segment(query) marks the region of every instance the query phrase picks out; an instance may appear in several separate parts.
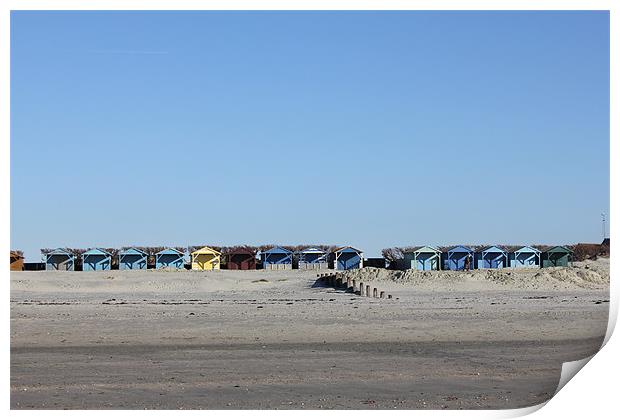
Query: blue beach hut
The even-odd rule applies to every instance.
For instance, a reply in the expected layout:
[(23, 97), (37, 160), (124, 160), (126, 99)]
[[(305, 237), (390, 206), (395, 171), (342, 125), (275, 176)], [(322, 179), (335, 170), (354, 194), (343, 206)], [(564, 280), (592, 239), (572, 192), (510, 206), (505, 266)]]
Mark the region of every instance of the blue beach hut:
[(156, 254), (156, 269), (167, 268), (175, 268), (180, 269), (184, 268), (184, 255), (181, 251), (172, 248), (168, 248), (161, 251)]
[(264, 269), (272, 270), (287, 269), (292, 269), (293, 257), (293, 251), (287, 249), (279, 246), (277, 246), (261, 253), (261, 258), (263, 265)]
[(473, 268), (474, 260), (474, 251), (467, 247), (460, 245), (449, 249), (443, 253), (443, 266), (444, 270), (465, 270), (465, 262), (468, 255), (470, 258), (470, 269)]
[(348, 270), (362, 268), (363, 266), (363, 252), (360, 250), (350, 246), (347, 246), (336, 249), (333, 253), (333, 257), (334, 269), (339, 270)]
[(48, 270), (71, 271), (75, 271), (75, 255), (70, 251), (64, 248), (58, 248), (44, 254), (45, 264), (45, 269)]
[(147, 269), (147, 253), (139, 249), (135, 248), (127, 248), (129, 249), (122, 250), (119, 254), (119, 270), (132, 270)]
[(508, 254), (506, 250), (498, 246), (490, 246), (488, 247), (484, 247), (478, 250), (475, 254), (476, 264), (476, 268), (481, 269), (493, 269), (504, 268), (508, 266)]
[(325, 250), (318, 248), (311, 247), (299, 251), (298, 256), (299, 260), (298, 265), (299, 269), (328, 269), (327, 253)]
[(540, 259), (541, 251), (533, 247), (528, 246), (524, 246), (513, 251), (509, 253), (510, 267), (515, 269), (524, 268), (540, 268)]
[(111, 269), (111, 254), (108, 252), (100, 248), (92, 248), (82, 254), (82, 271), (105, 271)]

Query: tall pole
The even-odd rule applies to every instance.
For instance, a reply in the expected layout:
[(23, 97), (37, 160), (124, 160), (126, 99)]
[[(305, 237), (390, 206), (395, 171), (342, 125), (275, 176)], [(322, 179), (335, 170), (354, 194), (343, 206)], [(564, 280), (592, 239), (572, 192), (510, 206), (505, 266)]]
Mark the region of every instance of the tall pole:
[(606, 237), (606, 217), (605, 213), (601, 213), (602, 221), (602, 227), (603, 239), (607, 238)]

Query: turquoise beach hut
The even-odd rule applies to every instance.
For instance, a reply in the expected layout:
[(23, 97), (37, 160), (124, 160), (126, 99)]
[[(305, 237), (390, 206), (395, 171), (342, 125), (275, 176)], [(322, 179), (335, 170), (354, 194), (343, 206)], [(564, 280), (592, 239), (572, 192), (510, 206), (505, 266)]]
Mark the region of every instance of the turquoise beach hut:
[(572, 254), (571, 250), (563, 246), (553, 246), (545, 249), (541, 254), (541, 265), (543, 268), (552, 267), (568, 267), (571, 259)]
[(498, 246), (490, 246), (479, 249), (475, 254), (476, 264), (476, 268), (481, 269), (497, 269), (504, 268), (508, 266), (508, 252), (504, 249)]
[(112, 257), (110, 253), (100, 248), (94, 248), (90, 249), (82, 254), (82, 271), (106, 271), (111, 269), (111, 259)]
[(172, 248), (168, 248), (161, 251), (156, 254), (156, 269), (167, 268), (175, 268), (180, 269), (184, 268), (184, 253), (176, 249)]
[(413, 269), (423, 271), (440, 270), (441, 252), (438, 248), (431, 246), (423, 246), (421, 247), (413, 248), (412, 250), (404, 252), (404, 269)]
[(541, 251), (533, 247), (529, 246), (524, 246), (519, 248), (518, 248), (509, 253), (510, 267), (515, 269), (528, 268), (540, 268), (540, 261)]
[(49, 271), (75, 271), (75, 254), (72, 252), (64, 248), (58, 248), (44, 254), (45, 265), (45, 269)]
[(138, 270), (147, 268), (147, 253), (139, 249), (135, 248), (127, 248), (129, 249), (122, 250), (119, 254), (119, 270)]
[(474, 251), (467, 247), (460, 245), (449, 249), (442, 253), (443, 263), (443, 270), (465, 270), (465, 262), (468, 255), (470, 259), (470, 269), (474, 269)]

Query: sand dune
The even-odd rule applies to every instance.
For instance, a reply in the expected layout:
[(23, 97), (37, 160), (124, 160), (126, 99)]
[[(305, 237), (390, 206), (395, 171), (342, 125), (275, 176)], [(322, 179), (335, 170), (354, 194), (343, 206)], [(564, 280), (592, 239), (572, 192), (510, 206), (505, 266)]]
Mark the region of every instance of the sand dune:
[(391, 283), (419, 290), (434, 290), (438, 291), (459, 290), (540, 290), (580, 290), (585, 289), (600, 290), (609, 288), (609, 258), (601, 258), (596, 261), (575, 262), (572, 267), (563, 267), (539, 269), (490, 269), (472, 270), (468, 272), (458, 271), (419, 271), (415, 270), (399, 271), (373, 268), (369, 268), (343, 273), (343, 277), (365, 282), (378, 282), (389, 288)]

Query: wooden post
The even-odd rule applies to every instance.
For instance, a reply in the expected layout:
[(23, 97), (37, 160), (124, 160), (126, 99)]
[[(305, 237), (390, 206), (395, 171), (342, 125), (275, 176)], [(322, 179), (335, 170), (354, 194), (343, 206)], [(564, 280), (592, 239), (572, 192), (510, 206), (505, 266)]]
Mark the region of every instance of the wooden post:
[(362, 282), (360, 282), (360, 296), (365, 296), (365, 292), (364, 283)]
[(373, 298), (377, 298), (378, 296), (378, 290), (377, 288), (373, 288)]
[(355, 292), (355, 290), (357, 285), (356, 284), (356, 280), (352, 280), (352, 286)]
[(369, 297), (370, 297), (371, 292), (371, 288), (370, 285), (366, 285), (366, 296)]
[(378, 296), (382, 299), (385, 298), (385, 291), (381, 291), (380, 294), (380, 296)]

